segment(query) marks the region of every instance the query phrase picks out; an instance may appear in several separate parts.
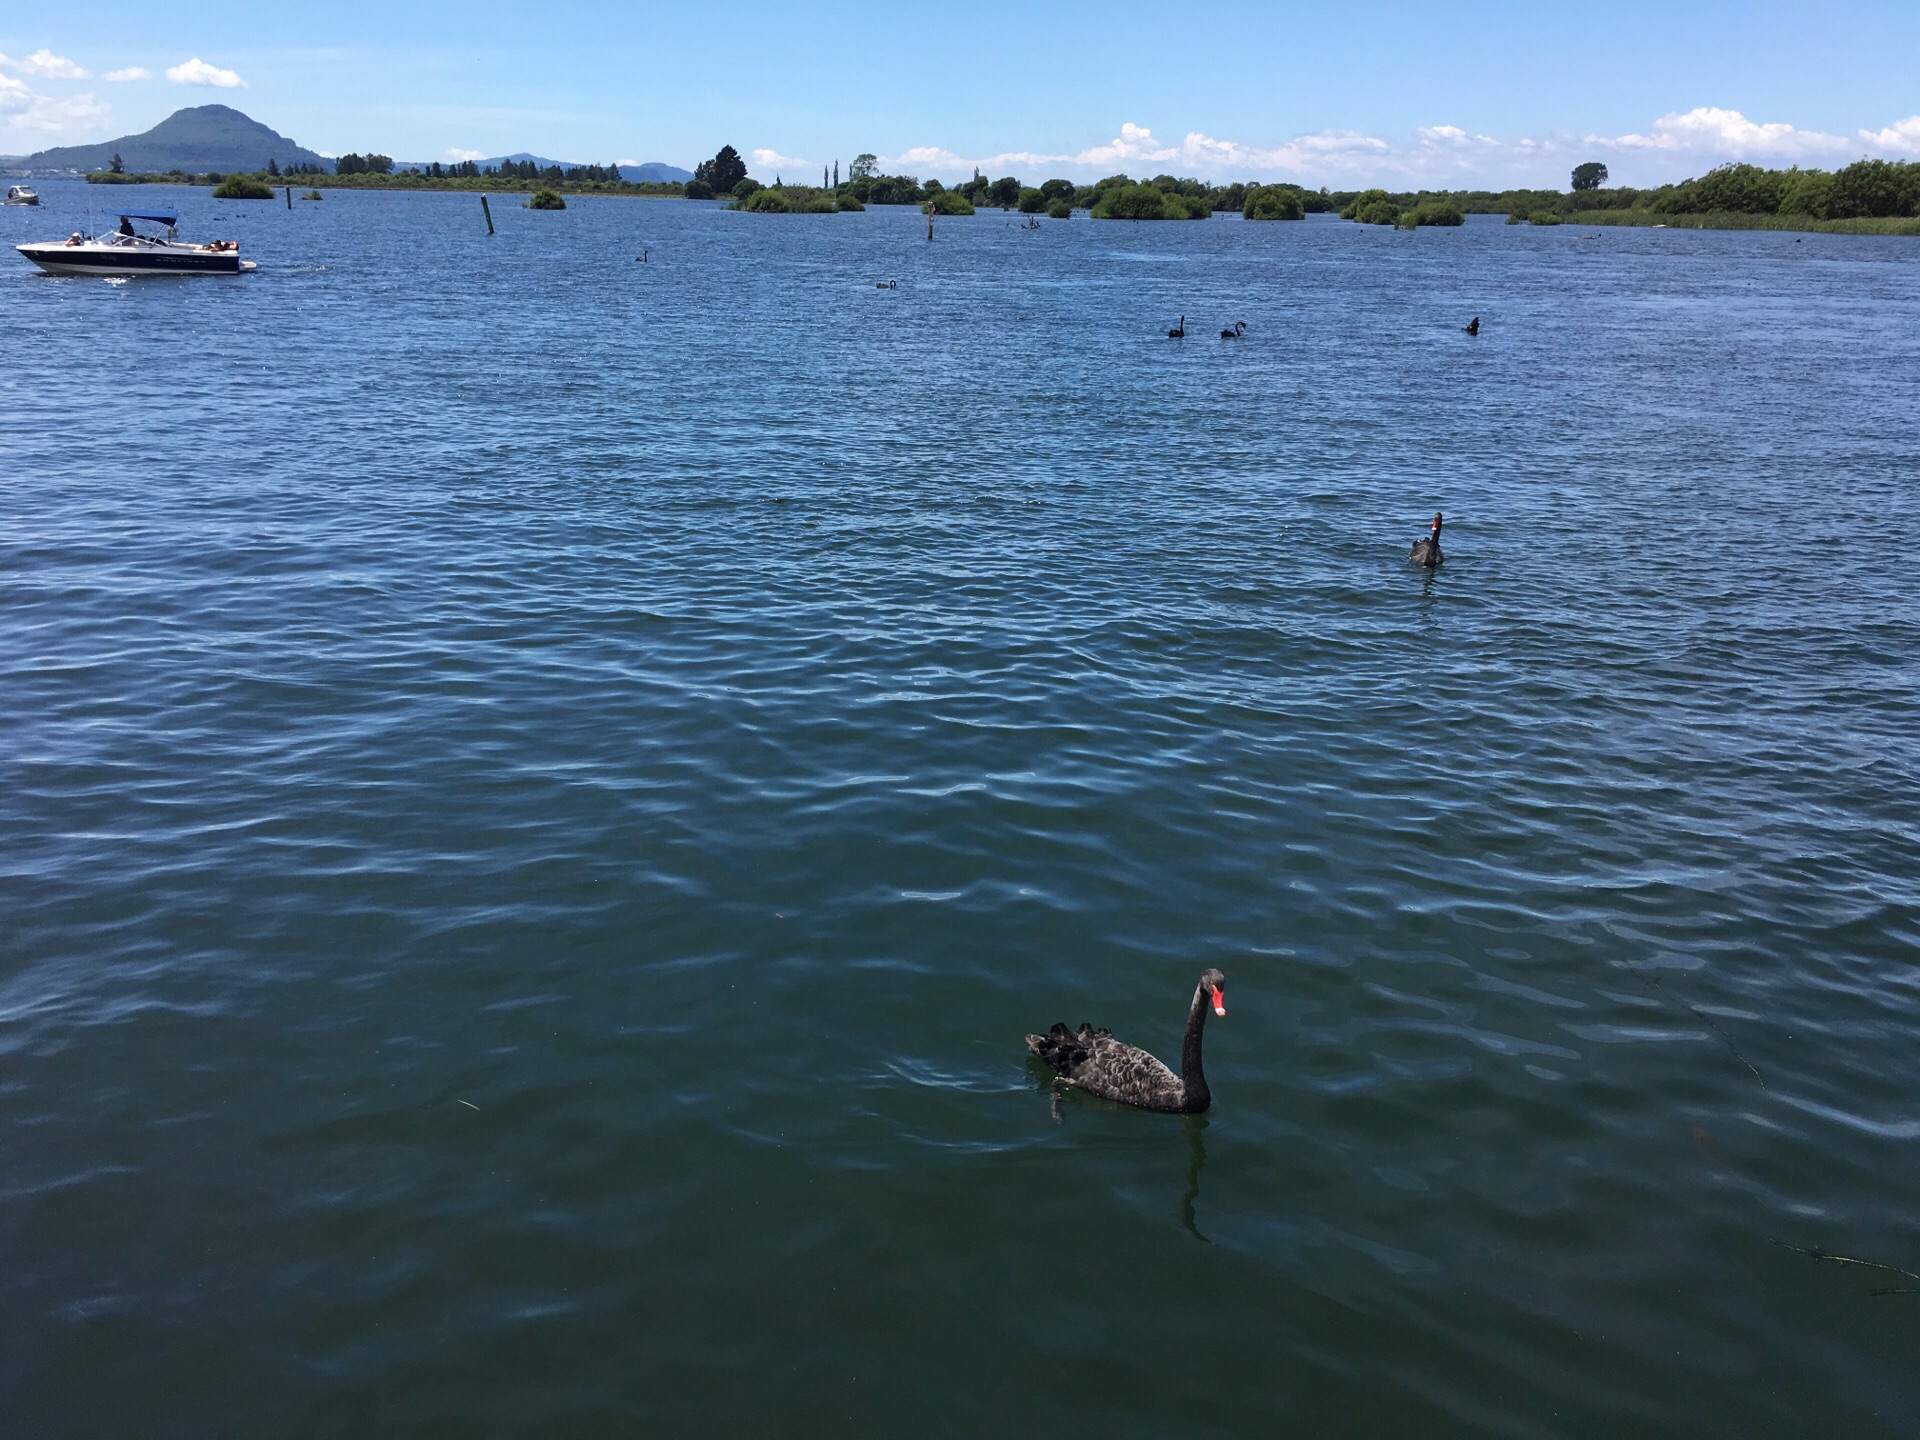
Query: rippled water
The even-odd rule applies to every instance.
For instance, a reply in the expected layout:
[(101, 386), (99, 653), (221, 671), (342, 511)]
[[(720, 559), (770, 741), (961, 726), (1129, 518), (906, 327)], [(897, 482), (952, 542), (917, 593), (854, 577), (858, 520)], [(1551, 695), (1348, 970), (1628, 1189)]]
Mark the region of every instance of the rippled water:
[[(1920, 832), (1914, 546), (1920, 247), (1894, 238), (1504, 228), (1395, 234), (1333, 222), (1145, 226), (944, 220), (930, 246), (914, 213), (765, 218), (675, 202), (585, 201), (546, 216), (499, 199), (490, 240), (473, 197), (356, 195), (247, 208), (176, 190), (192, 235), (238, 235), (257, 276), (116, 284), (0, 269), (6, 445), (0, 499), (0, 1396), (18, 1434), (989, 1434), (1807, 1437), (1920, 1434), (1920, 1294), (1920, 1279), (1797, 1253), (1819, 1249), (1919, 1272)], [(1049, 1095), (1020, 1034), (1087, 1018), (1171, 1056), (1196, 974), (1225, 969), (1230, 1013), (1207, 1031), (1213, 1113), (1186, 1121)], [(48, 207), (0, 218), (7, 244), (78, 229), (101, 192), (48, 184)], [(1404, 563), (1435, 507), (1448, 514), (1443, 571)]]

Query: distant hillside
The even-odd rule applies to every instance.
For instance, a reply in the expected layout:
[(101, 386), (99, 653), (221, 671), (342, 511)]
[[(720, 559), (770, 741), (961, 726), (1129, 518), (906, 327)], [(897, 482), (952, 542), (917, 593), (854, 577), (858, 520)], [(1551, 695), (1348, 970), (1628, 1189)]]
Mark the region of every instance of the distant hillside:
[(136, 172), (162, 172), (176, 168), (190, 172), (252, 170), (263, 168), (270, 158), (282, 167), (303, 162), (331, 170), (331, 162), (228, 106), (213, 104), (179, 110), (149, 131), (94, 145), (59, 147), (28, 155), (19, 167), (33, 172), (107, 170), (115, 152), (121, 155), (125, 169)]
[[(691, 171), (660, 162), (650, 162), (639, 165), (623, 165), (619, 167), (622, 179), (633, 182), (684, 183), (694, 177)], [(573, 169), (587, 162), (555, 160), (527, 152), (518, 152), (513, 154), (482, 159), (475, 162), (481, 169), (496, 168), (507, 162), (520, 163), (530, 162), (542, 169), (555, 165), (564, 169)], [(410, 168), (427, 169), (429, 161), (399, 161), (395, 168), (402, 170)]]

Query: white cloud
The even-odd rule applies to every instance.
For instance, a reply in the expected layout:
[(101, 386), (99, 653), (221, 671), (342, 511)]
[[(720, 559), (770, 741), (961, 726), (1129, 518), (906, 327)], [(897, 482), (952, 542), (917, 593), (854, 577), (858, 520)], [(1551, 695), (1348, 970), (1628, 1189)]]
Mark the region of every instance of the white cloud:
[(1860, 130), (1860, 136), (1871, 145), (1882, 150), (1905, 156), (1920, 155), (1920, 115), (1914, 115), (1877, 131)]
[(246, 88), (246, 82), (234, 71), (216, 67), (196, 57), (181, 64), (167, 69), (166, 76), (168, 80), (178, 84), (232, 88)]
[(110, 107), (88, 92), (56, 99), (38, 94), (23, 82), (10, 76), (0, 75), (0, 128), (44, 133), (87, 128), (107, 114)]
[(1847, 153), (1856, 142), (1844, 137), (1804, 130), (1782, 122), (1757, 123), (1747, 119), (1740, 111), (1700, 106), (1686, 113), (1670, 113), (1655, 121), (1648, 135), (1628, 134), (1610, 140), (1588, 137), (1591, 142), (1631, 149), (1693, 152), (1740, 160), (1787, 160)]
[(475, 149), (468, 149), (453, 147), (446, 152), (450, 159), (456, 162), (476, 161), (486, 157), (486, 151)]
[(102, 78), (111, 82), (125, 82), (146, 80), (151, 78), (150, 72), (143, 67), (133, 66), (106, 72)]
[(771, 170), (779, 172), (789, 169), (804, 171), (811, 169), (813, 162), (800, 158), (784, 155), (772, 149), (760, 148), (751, 152), (755, 168), (759, 170)]
[(44, 48), (23, 59), (16, 60), (0, 53), (0, 66), (14, 69), (24, 73), (48, 78), (67, 79), (79, 79), (88, 78), (88, 72), (74, 61)]
[(643, 163), (637, 160), (624, 158), (614, 161), (615, 165), (621, 167), (636, 167)]

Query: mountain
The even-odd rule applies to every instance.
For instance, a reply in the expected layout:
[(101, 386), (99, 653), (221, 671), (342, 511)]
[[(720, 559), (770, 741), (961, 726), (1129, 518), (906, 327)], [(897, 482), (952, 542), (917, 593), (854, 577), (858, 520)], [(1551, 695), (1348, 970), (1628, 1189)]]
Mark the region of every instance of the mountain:
[(314, 164), (331, 171), (331, 162), (229, 106), (214, 104), (179, 110), (147, 132), (95, 145), (58, 147), (24, 157), (19, 168), (36, 172), (106, 170), (117, 151), (127, 171), (162, 172), (175, 168), (189, 172), (252, 170), (263, 168), (270, 158), (283, 167), (298, 163)]
[(684, 183), (694, 178), (691, 171), (659, 162), (651, 162), (637, 166), (624, 165), (619, 168), (623, 179), (636, 182), (659, 182)]

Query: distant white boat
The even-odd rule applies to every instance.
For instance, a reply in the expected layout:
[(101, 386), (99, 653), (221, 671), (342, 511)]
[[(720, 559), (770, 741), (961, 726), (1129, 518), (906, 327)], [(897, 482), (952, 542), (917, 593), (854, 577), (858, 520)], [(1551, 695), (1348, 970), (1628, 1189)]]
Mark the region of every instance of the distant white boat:
[(40, 204), (40, 200), (36, 192), (26, 185), (15, 185), (9, 187), (4, 203), (8, 205), (19, 205), (36, 206)]
[[(133, 212), (120, 216), (120, 225), (115, 232), (90, 238), (76, 232), (67, 240), (16, 245), (17, 250), (48, 273), (126, 276), (153, 274), (235, 274), (256, 269), (253, 262), (240, 260), (236, 241), (216, 241), (203, 245), (188, 244), (177, 239), (177, 215), (172, 212)], [(165, 235), (138, 232), (134, 222), (165, 227)]]

